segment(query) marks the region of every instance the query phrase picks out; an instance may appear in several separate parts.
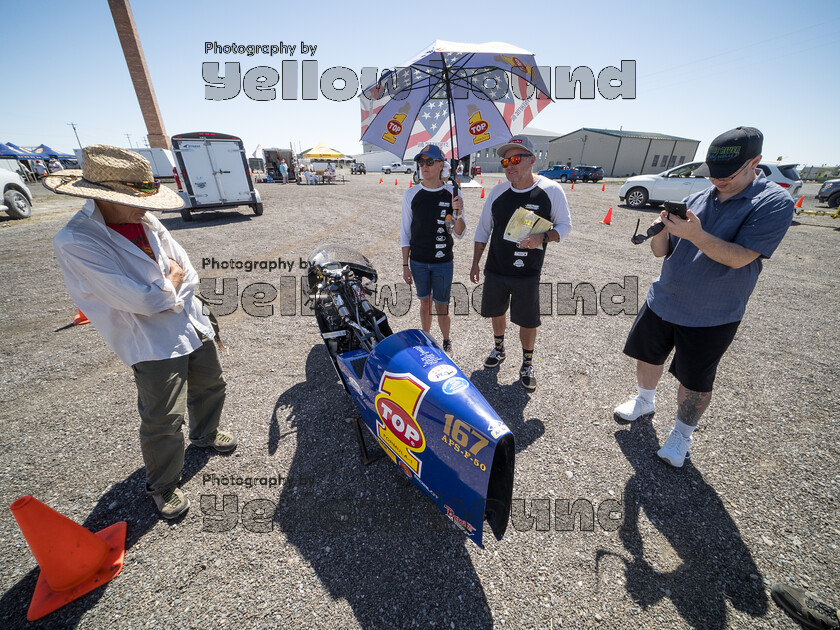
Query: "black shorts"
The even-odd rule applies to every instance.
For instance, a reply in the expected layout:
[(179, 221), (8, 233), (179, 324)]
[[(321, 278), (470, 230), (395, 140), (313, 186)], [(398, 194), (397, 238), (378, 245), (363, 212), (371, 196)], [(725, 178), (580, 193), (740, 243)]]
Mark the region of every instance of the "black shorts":
[(712, 391), (718, 364), (734, 338), (740, 321), (722, 325), (707, 327), (692, 327), (676, 325), (665, 321), (653, 312), (645, 302), (630, 330), (623, 352), (632, 358), (656, 365), (663, 365), (671, 351), (675, 349), (674, 357), (668, 369), (682, 385), (690, 390), (698, 392), (708, 392)]
[(505, 276), (485, 271), (481, 303), (481, 316), (486, 317), (496, 317), (504, 315), (510, 306), (511, 322), (524, 328), (536, 328), (540, 326), (539, 284), (540, 280), (539, 276), (521, 278)]

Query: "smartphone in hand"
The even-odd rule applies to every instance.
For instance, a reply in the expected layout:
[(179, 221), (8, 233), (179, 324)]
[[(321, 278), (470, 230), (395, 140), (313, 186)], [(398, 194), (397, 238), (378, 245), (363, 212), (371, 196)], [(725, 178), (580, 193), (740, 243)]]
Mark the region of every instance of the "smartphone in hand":
[(686, 212), (687, 208), (686, 204), (681, 202), (665, 202), (664, 205), (669, 214), (673, 214), (679, 217), (684, 220), (687, 220)]

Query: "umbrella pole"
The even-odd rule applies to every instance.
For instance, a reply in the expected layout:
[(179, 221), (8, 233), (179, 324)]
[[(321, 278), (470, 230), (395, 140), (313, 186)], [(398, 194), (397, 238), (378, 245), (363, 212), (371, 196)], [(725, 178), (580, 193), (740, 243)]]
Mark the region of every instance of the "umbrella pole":
[(452, 156), (450, 160), (450, 181), (453, 187), (453, 197), (458, 196), (459, 192), (458, 183), (456, 177), (457, 164), (456, 153), (456, 139), (453, 126), (453, 121), (455, 114), (450, 80), (444, 54), (440, 53), (444, 75), (444, 81), (449, 109), (450, 140), (452, 148)]

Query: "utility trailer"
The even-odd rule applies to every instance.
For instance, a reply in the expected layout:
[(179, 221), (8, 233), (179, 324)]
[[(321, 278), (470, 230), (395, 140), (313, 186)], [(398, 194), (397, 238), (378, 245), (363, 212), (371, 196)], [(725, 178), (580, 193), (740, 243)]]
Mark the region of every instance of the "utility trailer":
[(195, 132), (175, 135), (171, 137), (172, 151), (175, 157), (179, 175), (178, 192), (185, 204), (181, 211), (182, 218), (186, 221), (192, 220), (191, 212), (244, 205), (249, 205), (257, 216), (263, 215), (263, 204), (250, 176), (243, 141), (235, 136), (210, 132)]

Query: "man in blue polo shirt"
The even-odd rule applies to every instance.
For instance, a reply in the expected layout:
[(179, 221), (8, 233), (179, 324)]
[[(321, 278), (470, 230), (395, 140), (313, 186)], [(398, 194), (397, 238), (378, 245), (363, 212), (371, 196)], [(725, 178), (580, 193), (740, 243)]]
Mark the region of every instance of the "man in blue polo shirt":
[(651, 286), (646, 301), (630, 330), (623, 353), (637, 360), (637, 395), (615, 409), (615, 417), (629, 422), (655, 412), (655, 391), (671, 349), (676, 350), (669, 369), (680, 383), (677, 398), (678, 408), (675, 425), (657, 455), (673, 466), (681, 467), (686, 459), (699, 418), (709, 405), (718, 363), (733, 339), (762, 268), (762, 259), (770, 257), (786, 233), (794, 214), (794, 204), (790, 195), (755, 169), (761, 160), (763, 136), (759, 130), (749, 127), (738, 127), (715, 138), (708, 151), (705, 163), (695, 172), (710, 178), (714, 186), (686, 198), (687, 221), (662, 211), (657, 221), (666, 227), (649, 241), (655, 257), (665, 257), (660, 276)]

